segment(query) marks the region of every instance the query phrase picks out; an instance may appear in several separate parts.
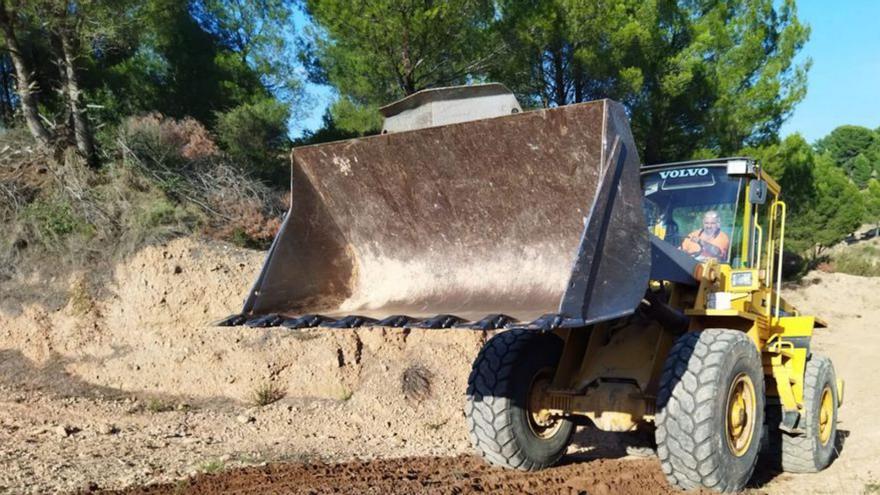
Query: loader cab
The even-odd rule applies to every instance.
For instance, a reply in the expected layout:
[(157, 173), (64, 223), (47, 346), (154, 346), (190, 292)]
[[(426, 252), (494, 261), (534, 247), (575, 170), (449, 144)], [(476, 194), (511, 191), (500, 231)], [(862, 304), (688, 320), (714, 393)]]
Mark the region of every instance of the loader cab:
[(683, 162), (644, 166), (641, 170), (641, 180), (644, 196), (644, 208), (650, 233), (701, 261), (713, 258), (732, 269), (756, 269), (761, 262), (762, 243), (767, 242), (769, 207), (778, 203), (779, 186), (764, 173), (753, 159), (736, 157), (732, 158)]

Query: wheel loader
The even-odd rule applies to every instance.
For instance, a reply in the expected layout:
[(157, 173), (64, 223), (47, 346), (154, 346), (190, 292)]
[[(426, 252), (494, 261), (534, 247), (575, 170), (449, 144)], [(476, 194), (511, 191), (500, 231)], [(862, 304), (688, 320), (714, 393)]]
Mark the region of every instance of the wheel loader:
[(381, 135), (293, 149), (291, 207), (241, 312), (220, 322), (224, 325), (351, 328), (364, 326), (477, 329), (492, 335), (473, 362), (464, 408), (474, 449), (489, 463), (506, 468), (535, 470), (551, 466), (565, 454), (577, 424), (613, 432), (653, 429), (657, 453), (668, 482), (683, 489), (705, 488), (726, 492), (744, 488), (759, 459), (787, 472), (816, 472), (833, 461), (843, 387), (829, 359), (811, 352), (811, 333), (827, 324), (798, 310), (781, 297), (786, 210), (779, 185), (752, 159), (741, 157), (641, 166), (623, 106), (608, 100), (524, 112), (508, 89), (498, 84), (425, 90), (381, 109), (386, 120)]

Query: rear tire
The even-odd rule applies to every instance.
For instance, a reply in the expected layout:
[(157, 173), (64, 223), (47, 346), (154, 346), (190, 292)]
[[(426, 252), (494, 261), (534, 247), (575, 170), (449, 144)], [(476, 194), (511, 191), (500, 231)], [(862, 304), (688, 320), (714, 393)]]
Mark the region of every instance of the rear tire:
[(566, 451), (574, 431), (574, 424), (567, 419), (538, 417), (529, 406), (532, 393), (549, 384), (562, 352), (562, 342), (557, 336), (520, 329), (512, 329), (495, 336), (487, 342), (475, 360), (469, 377), (465, 413), (472, 443), (476, 451), (492, 465), (529, 471), (541, 469), (555, 464)]
[(735, 330), (708, 329), (698, 333), (686, 333), (675, 342), (664, 365), (657, 402), (656, 437), (662, 470), (671, 484), (687, 490), (705, 488), (726, 492), (738, 491), (744, 487), (753, 473), (761, 443), (765, 400), (763, 374), (760, 355), (752, 340), (743, 332)]
[(774, 410), (768, 413), (768, 457), (777, 459), (776, 465), (786, 472), (801, 473), (815, 473), (827, 467), (835, 457), (836, 449), (838, 406), (838, 395), (835, 372), (831, 360), (826, 357), (814, 356), (807, 362), (804, 378), (804, 412), (799, 424), (804, 430), (804, 434), (791, 435), (778, 429), (781, 413), (781, 406), (774, 405)]

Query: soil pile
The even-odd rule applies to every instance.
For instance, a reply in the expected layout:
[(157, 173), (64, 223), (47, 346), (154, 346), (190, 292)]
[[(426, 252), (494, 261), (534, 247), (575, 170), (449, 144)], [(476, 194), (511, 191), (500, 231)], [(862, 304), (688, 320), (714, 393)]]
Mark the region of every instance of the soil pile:
[[(70, 300), (57, 308), (13, 298), (4, 299), (0, 319), (0, 423), (9, 427), (0, 431), (0, 487), (17, 487), (30, 478), (33, 492), (80, 487), (97, 480), (103, 488), (184, 477), (219, 459), (228, 467), (280, 459), (342, 460), (388, 456), (453, 455), (468, 452), (468, 441), (462, 406), (470, 364), (487, 336), (484, 332), (469, 330), (350, 329), (220, 328), (209, 323), (240, 309), (242, 299), (261, 266), (264, 254), (182, 238), (167, 245), (147, 248), (117, 267), (106, 286), (90, 287), (76, 273), (69, 278)], [(124, 445), (124, 464), (109, 464), (103, 452), (118, 452)], [(256, 407), (260, 394), (282, 399), (265, 407)], [(115, 424), (119, 432), (104, 436), (97, 432), (107, 423)], [(67, 427), (76, 431), (64, 436), (51, 433)]]

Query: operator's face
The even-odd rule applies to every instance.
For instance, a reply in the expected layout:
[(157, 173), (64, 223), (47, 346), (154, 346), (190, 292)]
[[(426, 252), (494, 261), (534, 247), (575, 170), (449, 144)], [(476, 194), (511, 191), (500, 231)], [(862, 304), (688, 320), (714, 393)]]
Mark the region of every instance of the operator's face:
[(720, 228), (720, 223), (718, 217), (713, 215), (707, 215), (703, 217), (703, 230), (706, 234), (711, 235), (716, 235)]

